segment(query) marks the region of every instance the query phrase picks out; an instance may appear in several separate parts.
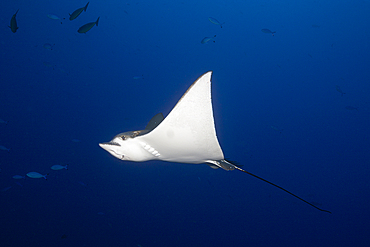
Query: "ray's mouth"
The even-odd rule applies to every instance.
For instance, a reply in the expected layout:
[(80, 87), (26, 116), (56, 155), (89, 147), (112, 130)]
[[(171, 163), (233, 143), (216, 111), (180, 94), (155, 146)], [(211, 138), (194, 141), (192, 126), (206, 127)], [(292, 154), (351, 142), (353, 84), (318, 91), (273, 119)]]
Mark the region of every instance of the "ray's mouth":
[(115, 142), (111, 142), (113, 141), (109, 142), (99, 143), (99, 146), (103, 148), (105, 146), (119, 146), (120, 148), (121, 145)]
[(120, 147), (121, 147), (121, 145), (115, 142), (111, 142), (113, 141), (109, 142), (99, 143), (99, 146), (110, 153), (114, 156), (122, 160), (123, 160), (125, 156), (122, 154), (118, 153), (114, 150), (113, 146)]
[(117, 156), (121, 156), (120, 154), (116, 152), (114, 147), (120, 147), (121, 145), (117, 143), (113, 142), (106, 142), (104, 143), (99, 143), (99, 146), (105, 150), (112, 153), (116, 154)]

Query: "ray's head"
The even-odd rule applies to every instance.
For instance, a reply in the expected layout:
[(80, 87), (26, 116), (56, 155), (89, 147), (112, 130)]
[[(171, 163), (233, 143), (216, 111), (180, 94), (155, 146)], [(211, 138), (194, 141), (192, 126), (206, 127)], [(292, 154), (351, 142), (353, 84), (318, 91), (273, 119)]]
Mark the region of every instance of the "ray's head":
[(108, 152), (113, 156), (119, 159), (123, 160), (127, 160), (127, 158), (125, 155), (125, 141), (128, 139), (125, 137), (126, 136), (121, 134), (114, 137), (111, 141), (102, 143), (99, 143), (99, 146)]
[(144, 154), (143, 156), (144, 151), (140, 142), (135, 137), (142, 133), (144, 131), (131, 131), (127, 132), (121, 133), (117, 135), (109, 142), (99, 143), (99, 146), (108, 152), (113, 156), (121, 160), (130, 161), (143, 161), (148, 160)]

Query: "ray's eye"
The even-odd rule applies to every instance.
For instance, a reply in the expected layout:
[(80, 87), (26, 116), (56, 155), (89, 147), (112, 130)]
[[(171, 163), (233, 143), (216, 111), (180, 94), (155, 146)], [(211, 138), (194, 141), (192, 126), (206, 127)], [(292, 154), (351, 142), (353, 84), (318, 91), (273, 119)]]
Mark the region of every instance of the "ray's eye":
[(121, 139), (124, 140), (126, 139), (125, 136), (121, 136)]

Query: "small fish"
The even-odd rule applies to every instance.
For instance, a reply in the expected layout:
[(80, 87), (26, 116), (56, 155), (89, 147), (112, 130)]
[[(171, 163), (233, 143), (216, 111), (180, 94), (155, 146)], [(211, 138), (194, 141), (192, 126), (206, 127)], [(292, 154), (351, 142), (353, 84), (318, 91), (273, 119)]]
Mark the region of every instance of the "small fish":
[(17, 175), (15, 175), (11, 178), (16, 179), (25, 179), (25, 176)]
[(5, 146), (0, 145), (0, 150), (7, 151), (9, 152), (10, 150), (10, 148), (6, 148)]
[(53, 20), (60, 20), (62, 19), (57, 16), (53, 14), (47, 14), (47, 17)]
[(95, 22), (91, 22), (84, 25), (79, 28), (77, 32), (80, 33), (84, 33), (88, 32), (91, 28), (95, 26), (95, 25), (98, 26), (99, 19), (101, 17), (98, 17), (98, 18)]
[(345, 94), (338, 85), (334, 86), (336, 87), (336, 91), (337, 91), (342, 94), (340, 95), (343, 96)]
[(221, 23), (216, 19), (212, 17), (209, 17), (208, 20), (212, 23), (217, 25), (221, 25), (220, 26), (222, 29), (222, 25), (226, 22)]
[(0, 191), (5, 192), (12, 188), (12, 186), (8, 186), (8, 187), (2, 189), (2, 190)]
[(53, 44), (53, 45), (49, 43), (45, 43), (44, 45), (43, 43), (43, 48), (47, 49), (48, 50), (52, 50), (52, 49), (55, 44)]
[(213, 42), (215, 42), (213, 39), (217, 36), (215, 35), (212, 37), (206, 37), (202, 39), (201, 44), (205, 44), (209, 42), (209, 41), (213, 40)]
[(283, 129), (279, 129), (278, 127), (271, 125), (270, 127), (274, 130), (279, 132), (282, 133)]
[(16, 181), (15, 183), (21, 187), (22, 187), (24, 186), (20, 183)]
[(57, 69), (62, 73), (67, 74), (68, 76), (68, 74), (67, 70), (63, 67), (58, 67)]
[(8, 123), (9, 122), (1, 119), (0, 120), (0, 124), (4, 124), (7, 125)]
[(47, 179), (46, 176), (50, 174), (47, 174), (43, 175), (37, 172), (30, 172), (26, 174), (28, 177), (33, 178), (42, 178)]
[(261, 29), (261, 30), (263, 33), (272, 34), (273, 37), (274, 35), (276, 32), (277, 31), (272, 32), (271, 30), (267, 29)]
[(59, 170), (66, 169), (67, 170), (68, 169), (68, 165), (63, 166), (61, 165), (54, 165), (50, 168), (53, 170)]
[(43, 62), (43, 65), (47, 67), (52, 68), (54, 69), (54, 65), (52, 63), (48, 62)]
[(84, 183), (85, 182), (79, 181), (77, 182), (82, 186), (86, 187), (88, 185)]
[(64, 20), (66, 18), (59, 18), (59, 17), (53, 14), (48, 14), (47, 17), (53, 20), (60, 20), (61, 25), (62, 23), (62, 19)]
[(89, 2), (85, 5), (85, 7), (80, 8), (76, 10), (71, 14), (68, 15), (70, 15), (69, 20), (73, 20), (76, 19), (84, 10), (86, 13), (86, 10), (88, 6)]
[(346, 106), (345, 109), (350, 110), (358, 110), (358, 107), (348, 106)]
[(13, 15), (11, 19), (9, 28), (10, 28), (13, 33), (15, 33), (16, 32), (18, 28), (16, 18), (17, 12), (18, 14), (19, 8), (16, 13)]

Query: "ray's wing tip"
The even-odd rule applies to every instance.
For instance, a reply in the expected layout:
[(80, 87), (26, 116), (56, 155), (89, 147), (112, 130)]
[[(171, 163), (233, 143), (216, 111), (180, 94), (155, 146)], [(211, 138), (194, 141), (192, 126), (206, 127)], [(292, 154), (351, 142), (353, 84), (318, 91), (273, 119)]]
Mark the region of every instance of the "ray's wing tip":
[(199, 77), (196, 81), (200, 80), (200, 79), (204, 80), (206, 79), (210, 81), (211, 81), (211, 79), (213, 72), (214, 71), (210, 70), (206, 72)]

